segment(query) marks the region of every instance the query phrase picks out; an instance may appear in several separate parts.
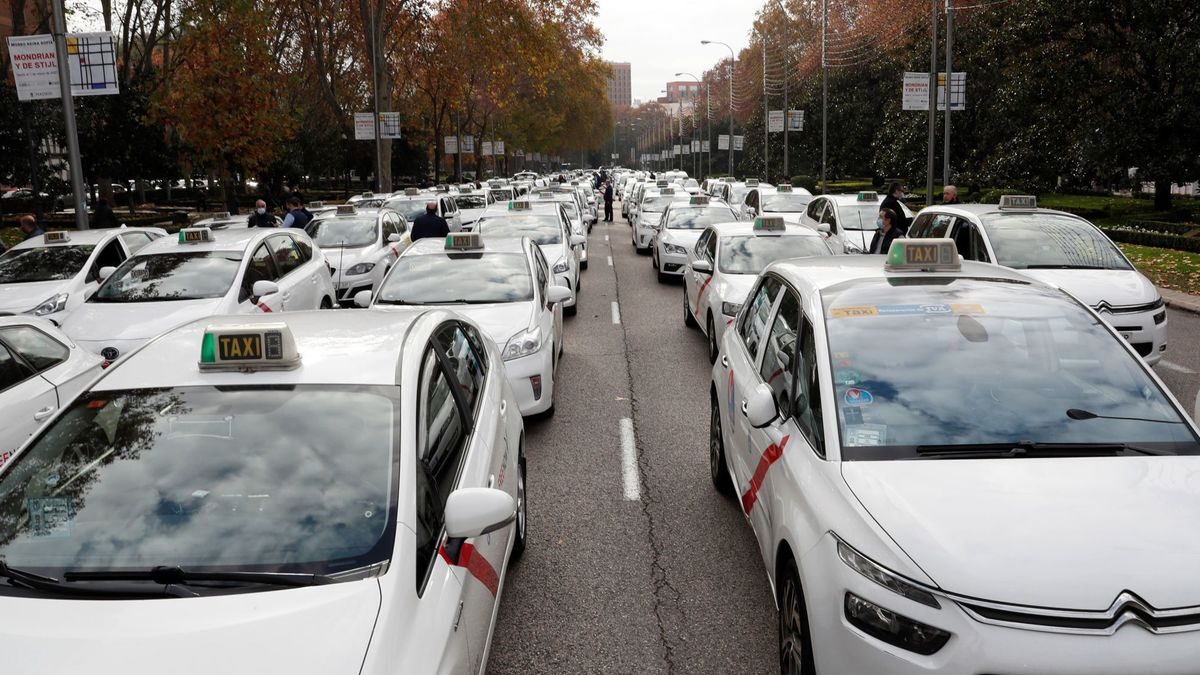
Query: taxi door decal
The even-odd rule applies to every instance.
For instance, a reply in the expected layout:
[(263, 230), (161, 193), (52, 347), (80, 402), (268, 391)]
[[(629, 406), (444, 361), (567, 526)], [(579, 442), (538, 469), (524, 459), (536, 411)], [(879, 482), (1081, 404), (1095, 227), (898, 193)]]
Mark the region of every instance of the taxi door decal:
[(702, 297), (707, 288), (712, 281), (715, 275), (709, 275), (700, 287), (698, 292), (696, 301), (693, 307), (693, 312), (696, 317), (700, 317), (700, 312), (702, 304)]
[(272, 311), (270, 307), (264, 302), (260, 300), (256, 305), (263, 313), (271, 313)]
[(494, 597), (498, 593), (499, 579), (497, 571), (478, 549), (472, 544), (468, 542), (462, 543), (459, 553), (457, 562), (453, 561), (443, 542), (439, 549), (439, 554), (448, 565), (463, 567), (472, 576), (485, 586)]
[(769, 469), (781, 456), (791, 436), (784, 436), (778, 444), (773, 443), (764, 451), (757, 465), (746, 492), (742, 497), (742, 507), (745, 514), (749, 515), (756, 504), (758, 493)]

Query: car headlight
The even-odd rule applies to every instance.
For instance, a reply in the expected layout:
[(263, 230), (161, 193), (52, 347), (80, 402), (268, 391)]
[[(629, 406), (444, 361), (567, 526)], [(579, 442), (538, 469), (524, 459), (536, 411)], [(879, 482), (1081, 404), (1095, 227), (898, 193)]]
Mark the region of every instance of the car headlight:
[(664, 245), (665, 252), (669, 254), (686, 255), (687, 251), (685, 247), (672, 244), (666, 242)]
[(375, 263), (366, 262), (354, 265), (345, 271), (347, 275), (357, 275), (366, 274), (372, 271), (375, 266)]
[(837, 543), (838, 555), (846, 565), (867, 579), (899, 595), (919, 603), (940, 610), (940, 605), (935, 597), (930, 593), (902, 579), (897, 575), (868, 559), (838, 538)]
[(502, 360), (506, 361), (516, 359), (536, 353), (541, 348), (541, 335), (540, 328), (533, 329), (519, 333), (510, 338), (506, 344), (502, 354)]
[(565, 273), (569, 270), (569, 265), (566, 260), (562, 260), (553, 265), (553, 272), (557, 274), (558, 273)]
[(847, 620), (858, 629), (886, 643), (923, 655), (930, 655), (936, 653), (949, 641), (951, 633), (909, 618), (875, 604), (847, 591), (844, 601), (844, 611)]
[(732, 317), (737, 315), (743, 304), (737, 303), (722, 302), (721, 308), (722, 314)]
[(61, 311), (65, 308), (69, 297), (69, 293), (60, 293), (52, 296), (27, 312), (28, 313), (37, 316), (44, 316)]

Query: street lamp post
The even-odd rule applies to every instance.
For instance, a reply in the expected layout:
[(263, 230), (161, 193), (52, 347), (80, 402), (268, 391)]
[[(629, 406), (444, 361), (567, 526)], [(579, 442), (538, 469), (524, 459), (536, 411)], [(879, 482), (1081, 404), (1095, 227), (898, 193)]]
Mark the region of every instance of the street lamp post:
[[(696, 81), (697, 87), (696, 96), (698, 99), (701, 80), (693, 74), (686, 72), (677, 72), (674, 77), (687, 76)], [(694, 164), (694, 172), (699, 175), (699, 171), (696, 167), (698, 166), (698, 162), (694, 156), (693, 160)], [(696, 118), (695, 112), (696, 108), (696, 98), (693, 98), (693, 120), (697, 119)], [(697, 136), (695, 125), (693, 125), (693, 139)]]
[(731, 177), (734, 173), (733, 165), (734, 141), (734, 111), (733, 88), (733, 79), (736, 57), (731, 47), (727, 44), (719, 41), (701, 40), (701, 45), (716, 44), (721, 45), (727, 48), (731, 55), (731, 60), (729, 70), (729, 97), (730, 115), (729, 138), (729, 174)]

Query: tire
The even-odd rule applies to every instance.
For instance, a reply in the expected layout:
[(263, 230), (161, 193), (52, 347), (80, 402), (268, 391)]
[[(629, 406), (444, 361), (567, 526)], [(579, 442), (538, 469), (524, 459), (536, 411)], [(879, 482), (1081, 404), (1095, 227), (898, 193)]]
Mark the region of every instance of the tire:
[(563, 310), (565, 316), (574, 316), (577, 314), (578, 304), (577, 306), (578, 300), (575, 305), (568, 306), (564, 306)]
[(779, 610), (778, 625), (780, 671), (781, 675), (815, 675), (816, 669), (809, 628), (806, 606), (797, 567), (795, 561), (789, 557), (779, 574), (778, 593)]
[(715, 363), (719, 352), (719, 345), (717, 342), (715, 328), (711, 313), (709, 313), (706, 322), (708, 342), (708, 355), (710, 364)]
[(684, 308), (684, 323), (686, 327), (695, 329), (699, 327), (699, 326), (695, 319), (691, 310), (687, 293), (687, 288), (685, 283), (683, 295), (684, 300), (683, 304)]
[(661, 271), (657, 272), (657, 279), (660, 284), (666, 284), (670, 283), (671, 279), (671, 275), (665, 273)]
[(587, 270), (588, 268), (588, 261), (585, 260), (580, 263), (580, 266), (581, 270)]
[(327, 297), (323, 297), (320, 304), (320, 309), (333, 309), (333, 302)]
[(710, 477), (717, 492), (726, 497), (732, 497), (734, 493), (732, 481), (728, 471), (725, 455), (719, 407), (714, 394), (710, 401), (710, 432), (709, 453)]
[(516, 525), (514, 533), (514, 542), (510, 556), (510, 563), (521, 558), (526, 548), (527, 538), (527, 510), (526, 487), (526, 468), (527, 464), (522, 439), (522, 446), (519, 452), (518, 465), (517, 506)]

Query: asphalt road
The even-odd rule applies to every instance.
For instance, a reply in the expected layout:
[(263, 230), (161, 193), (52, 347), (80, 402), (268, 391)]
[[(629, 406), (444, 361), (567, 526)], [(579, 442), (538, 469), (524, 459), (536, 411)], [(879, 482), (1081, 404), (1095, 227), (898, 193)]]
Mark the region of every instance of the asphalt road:
[(1163, 358), (1154, 370), (1167, 385), (1182, 407), (1200, 421), (1200, 316), (1187, 312), (1170, 309), (1168, 313), (1168, 346)]
[[(636, 255), (618, 205), (615, 223), (597, 223), (589, 239), (589, 269), (582, 274), (578, 316), (565, 320), (565, 353), (556, 378), (556, 415), (549, 420), (527, 421), (529, 548), (507, 577), (489, 665), (489, 673), (776, 673), (776, 611), (751, 532), (735, 504), (712, 489), (707, 462), (709, 368), (702, 334), (684, 327), (681, 284), (658, 284), (648, 256)], [(622, 427), (636, 440), (623, 450)], [(614, 302), (619, 309), (619, 323), (614, 322)]]

